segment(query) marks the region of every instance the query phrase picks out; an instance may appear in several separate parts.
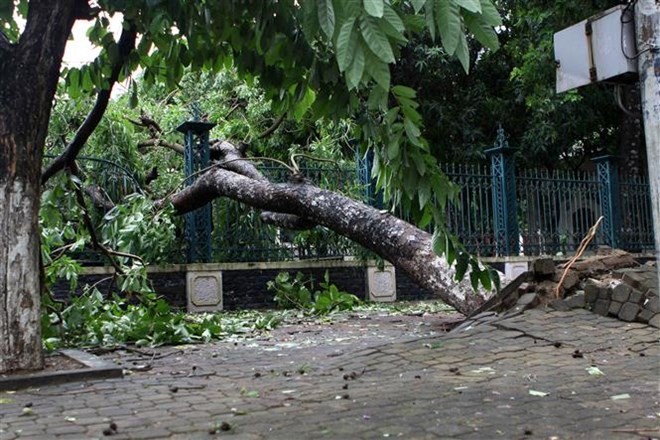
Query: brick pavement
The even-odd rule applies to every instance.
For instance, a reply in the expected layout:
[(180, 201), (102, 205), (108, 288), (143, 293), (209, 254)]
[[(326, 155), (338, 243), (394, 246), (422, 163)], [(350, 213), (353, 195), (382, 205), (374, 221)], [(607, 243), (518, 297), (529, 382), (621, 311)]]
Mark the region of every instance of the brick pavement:
[[(184, 348), (181, 353), (170, 347), (158, 349), (163, 358), (131, 360), (131, 352), (120, 356), (125, 365), (137, 368), (149, 362), (153, 368), (118, 379), (52, 386), (0, 396), (0, 440), (84, 438), (143, 439), (152, 438), (317, 439), (405, 438), (410, 439), (635, 439), (660, 437), (660, 347), (657, 330), (641, 324), (621, 322), (578, 309), (567, 312), (533, 310), (505, 319), (485, 318), (445, 335), (425, 317), (414, 323), (353, 318), (340, 326), (319, 326), (279, 329), (272, 337), (243, 342), (224, 342)], [(115, 434), (104, 436), (111, 422), (118, 426)], [(31, 414), (23, 415), (23, 406), (32, 403)]]

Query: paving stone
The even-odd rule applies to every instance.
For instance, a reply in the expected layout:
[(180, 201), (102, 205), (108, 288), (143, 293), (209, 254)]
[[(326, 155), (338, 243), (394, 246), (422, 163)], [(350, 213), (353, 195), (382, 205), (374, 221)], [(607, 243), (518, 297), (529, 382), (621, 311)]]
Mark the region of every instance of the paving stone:
[[(154, 438), (207, 439), (210, 424), (225, 420), (235, 428), (225, 436), (238, 439), (344, 438), (359, 439), (383, 438), (383, 433), (405, 434), (400, 438), (612, 438), (611, 427), (655, 428), (658, 419), (646, 419), (657, 410), (648, 406), (658, 398), (654, 385), (660, 372), (660, 345), (657, 341), (657, 330), (640, 323), (626, 323), (577, 308), (564, 312), (533, 309), (520, 315), (477, 326), (470, 331), (409, 337), (402, 329), (394, 340), (381, 337), (389, 331), (382, 321), (357, 319), (339, 333), (327, 334), (328, 329), (290, 333), (282, 327), (265, 337), (234, 346), (233, 342), (223, 341), (183, 349), (182, 354), (153, 360), (153, 370), (103, 384), (98, 393), (92, 388), (45, 387), (40, 397), (20, 391), (11, 396), (13, 405), (0, 405), (0, 428), (11, 432), (19, 425), (45, 438), (103, 438), (104, 413), (115, 407), (138, 409), (138, 415), (117, 415), (118, 433), (112, 439)], [(78, 414), (77, 424), (64, 421), (74, 410), (66, 412), (65, 400), (83, 401), (89, 412)], [(172, 376), (172, 372), (188, 371), (193, 364), (216, 375), (194, 378)], [(39, 408), (39, 417), (19, 417), (23, 405), (31, 400)], [(71, 423), (86, 431), (76, 434), (49, 435), (48, 428), (67, 429)], [(586, 375), (585, 368), (599, 361), (607, 380)], [(307, 374), (283, 376), (305, 363), (311, 367)], [(629, 392), (633, 398), (614, 402), (610, 396)], [(551, 392), (548, 397), (529, 396), (529, 389)], [(344, 380), (342, 375), (354, 371), (362, 374), (354, 380)], [(259, 391), (259, 397), (241, 396), (241, 390)], [(166, 390), (172, 382), (182, 387), (176, 394)], [(345, 354), (337, 358), (326, 355), (339, 349)], [(523, 436), (525, 427), (529, 426), (535, 435)], [(171, 348), (154, 348), (157, 353), (167, 353)], [(573, 357), (577, 348), (585, 357)], [(123, 397), (130, 396), (130, 403), (122, 404)], [(85, 392), (69, 397), (67, 392)], [(255, 379), (255, 370), (263, 374)]]
[(606, 290), (602, 286), (600, 282), (590, 279), (585, 282), (584, 289), (585, 297), (585, 301), (589, 304), (593, 304), (599, 297), (601, 290)]
[(577, 272), (569, 269), (564, 277), (563, 271), (557, 271), (552, 280), (558, 283), (563, 275), (564, 279), (562, 283), (562, 287), (567, 291), (569, 291), (579, 284), (580, 280)]
[(593, 308), (593, 312), (597, 314), (602, 316), (606, 316), (608, 312), (610, 304), (610, 301), (602, 299), (598, 299), (594, 304)]
[(629, 322), (634, 321), (638, 314), (640, 310), (639, 304), (628, 302), (623, 305), (618, 313), (618, 318), (624, 321)]
[(551, 301), (549, 305), (554, 309), (558, 311), (568, 311), (572, 308), (566, 300), (562, 299), (556, 299), (552, 301)]
[(47, 429), (47, 433), (51, 435), (69, 435), (80, 434), (86, 432), (86, 428), (82, 426), (72, 425), (74, 424), (69, 423), (69, 425), (62, 426), (50, 427)]
[(517, 302), (517, 306), (530, 307), (528, 308), (535, 307), (539, 302), (539, 298), (537, 294), (533, 293), (528, 293), (524, 295), (523, 295), (519, 298)]
[(585, 296), (584, 292), (578, 292), (573, 295), (565, 299), (566, 303), (572, 308), (582, 308), (586, 306)]
[(543, 277), (550, 276), (554, 275), (555, 271), (555, 264), (552, 258), (539, 258), (534, 260), (532, 264), (532, 270), (534, 274)]
[(655, 313), (660, 313), (660, 297), (656, 296), (654, 297), (648, 298), (643, 305), (644, 306), (642, 307)]
[(633, 289), (630, 294), (628, 301), (631, 302), (641, 305), (645, 298), (644, 294), (640, 291), (639, 290)]
[(634, 288), (638, 289), (642, 287), (644, 284), (645, 279), (643, 275), (641, 275), (637, 270), (633, 269), (628, 271), (623, 272), (623, 276), (622, 277), (623, 281)]
[(643, 322), (648, 323), (650, 319), (652, 319), (655, 314), (655, 313), (647, 309), (642, 309), (638, 315), (637, 318)]
[(632, 292), (633, 288), (629, 285), (625, 283), (621, 282), (611, 288), (611, 299), (620, 303), (624, 303), (624, 302), (628, 301), (631, 292)]
[(659, 328), (660, 328), (660, 313), (657, 313), (657, 314), (650, 319), (649, 318), (648, 324), (654, 327)]
[(616, 316), (619, 312), (620, 311), (623, 304), (624, 303), (622, 303), (618, 301), (611, 301), (608, 310), (608, 314)]

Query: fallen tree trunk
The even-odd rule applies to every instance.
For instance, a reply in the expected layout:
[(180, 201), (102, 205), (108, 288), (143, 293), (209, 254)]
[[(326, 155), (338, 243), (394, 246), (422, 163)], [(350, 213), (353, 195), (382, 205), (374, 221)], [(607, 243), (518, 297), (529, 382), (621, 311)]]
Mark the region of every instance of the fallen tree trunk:
[(392, 215), (332, 191), (324, 190), (307, 182), (291, 183), (272, 183), (252, 171), (245, 172), (236, 170), (237, 161), (233, 160), (227, 167), (233, 166), (234, 170), (223, 169), (219, 166), (204, 173), (193, 184), (169, 198), (177, 213), (182, 214), (201, 207), (218, 197), (227, 197), (258, 209), (270, 211), (261, 218), (275, 224), (281, 215), (284, 225), (292, 221), (324, 226), (358, 243), (389, 261), (398, 269), (404, 272), (420, 286), (435, 293), (445, 302), (463, 314), (468, 314), (485, 302), (490, 293), (483, 291), (474, 291), (468, 281), (456, 282), (454, 268), (443, 258), (435, 254), (432, 248), (432, 235)]

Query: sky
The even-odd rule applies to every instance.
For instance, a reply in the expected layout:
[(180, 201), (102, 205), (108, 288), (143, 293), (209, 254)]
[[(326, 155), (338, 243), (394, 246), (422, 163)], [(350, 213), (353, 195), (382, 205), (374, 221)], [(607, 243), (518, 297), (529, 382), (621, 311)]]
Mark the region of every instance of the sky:
[[(63, 60), (65, 67), (78, 67), (91, 61), (99, 54), (100, 48), (94, 47), (89, 41), (86, 35), (87, 30), (90, 28), (92, 23), (88, 21), (79, 20), (74, 23), (72, 31), (72, 39), (68, 40)], [(113, 16), (110, 21), (110, 29), (117, 38), (121, 31), (121, 16)]]
[[(88, 21), (79, 20), (74, 23), (71, 37), (67, 43), (64, 54), (62, 67), (79, 67), (94, 60), (100, 52), (100, 48), (92, 45), (86, 35), (87, 30), (91, 27), (92, 23)], [(110, 20), (110, 28), (115, 36), (116, 41), (121, 33), (122, 26), (121, 15), (115, 15)], [(114, 84), (112, 95), (113, 98), (119, 96), (127, 91), (127, 82)]]

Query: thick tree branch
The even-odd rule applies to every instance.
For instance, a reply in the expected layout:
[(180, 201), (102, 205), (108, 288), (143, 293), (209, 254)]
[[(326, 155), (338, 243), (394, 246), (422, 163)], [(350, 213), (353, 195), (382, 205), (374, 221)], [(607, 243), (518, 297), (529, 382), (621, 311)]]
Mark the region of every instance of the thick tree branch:
[(10, 51), (12, 47), (11, 43), (6, 36), (4, 32), (0, 28), (0, 56), (6, 56), (6, 53)]
[(177, 213), (181, 214), (198, 208), (218, 197), (227, 197), (246, 204), (254, 208), (297, 216), (306, 221), (324, 226), (352, 240), (388, 260), (423, 287), (437, 294), (441, 299), (466, 315), (481, 305), (489, 295), (485, 292), (474, 292), (467, 281), (458, 282), (454, 281), (455, 269), (433, 252), (431, 235), (398, 218), (334, 192), (325, 190), (306, 183), (283, 183), (277, 184), (262, 180), (253, 179), (222, 168), (216, 168), (205, 173), (190, 186), (170, 198)]
[(116, 272), (123, 275), (124, 272), (120, 265), (116, 262), (113, 256), (114, 252), (107, 248), (99, 241), (92, 221), (87, 209), (83, 193), (79, 186), (74, 184), (75, 188), (76, 200), (82, 211), (83, 222), (90, 235), (94, 247), (102, 252), (108, 259), (110, 263), (114, 268)]
[(108, 211), (115, 207), (114, 202), (109, 199), (104, 192), (102, 188), (97, 185), (91, 185), (84, 188), (85, 193), (89, 196), (95, 206), (103, 210)]
[(313, 222), (295, 215), (278, 213), (267, 211), (265, 211), (260, 214), (261, 221), (267, 224), (282, 228), (294, 230), (308, 230), (318, 225)]
[(89, 138), (100, 122), (108, 104), (113, 86), (117, 81), (121, 71), (128, 56), (134, 48), (137, 34), (135, 26), (131, 25), (127, 28), (124, 28), (120, 37), (118, 44), (118, 56), (112, 68), (111, 74), (108, 80), (108, 87), (98, 92), (97, 98), (94, 106), (83, 123), (79, 128), (76, 133), (73, 140), (68, 144), (64, 152), (54, 160), (42, 174), (41, 183), (43, 184), (58, 172), (66, 167), (71, 165)]
[(279, 127), (281, 125), (285, 118), (285, 114), (283, 114), (279, 117), (278, 117), (270, 127), (260, 134), (258, 135), (258, 139), (263, 139), (269, 136), (275, 132)]
[(221, 141), (214, 144), (211, 148), (215, 160), (222, 161), (221, 166), (226, 169), (237, 173), (252, 179), (266, 181), (266, 177), (259, 171), (251, 160), (240, 153), (234, 145), (227, 141)]
[(164, 147), (172, 150), (182, 155), (184, 154), (185, 147), (180, 144), (167, 141), (163, 139), (157, 138), (149, 139), (145, 141), (138, 142), (138, 149), (142, 149), (152, 147)]

